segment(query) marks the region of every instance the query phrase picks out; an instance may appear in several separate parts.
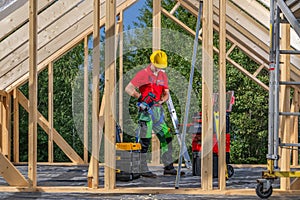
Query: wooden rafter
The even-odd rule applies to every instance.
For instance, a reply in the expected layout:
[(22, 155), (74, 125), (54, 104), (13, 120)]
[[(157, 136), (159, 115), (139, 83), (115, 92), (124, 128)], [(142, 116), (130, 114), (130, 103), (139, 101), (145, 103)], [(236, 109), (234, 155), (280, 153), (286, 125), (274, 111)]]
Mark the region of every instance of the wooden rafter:
[[(21, 26), (28, 21), (28, 15), (27, 15), (29, 7), (29, 1), (27, 0), (18, 0), (20, 1), (15, 1), (14, 4), (19, 4), (14, 6), (19, 9), (8, 10), (10, 11), (6, 12), (6, 10), (2, 11), (1, 12), (1, 16), (5, 16), (5, 18), (0, 17), (0, 27), (6, 27), (1, 29), (0, 30), (0, 41), (6, 37), (11, 33), (13, 32)], [(38, 5), (38, 12), (42, 10), (46, 7), (48, 6), (56, 0), (39, 0)]]
[[(38, 49), (38, 71), (40, 71), (47, 67), (49, 63), (54, 61), (66, 52), (82, 41), (85, 37), (93, 32), (92, 21), (93, 18), (92, 13), (92, 7), (89, 11), (85, 12), (84, 17), (79, 18), (79, 20), (65, 28), (61, 34), (53, 35), (51, 33), (47, 34), (52, 36), (50, 39), (46, 36), (47, 43), (43, 47)], [(0, 61), (0, 66), (4, 66), (8, 73), (4, 74), (0, 73), (0, 90), (4, 88), (8, 92), (21, 85), (28, 80), (28, 43), (25, 42), (22, 46), (18, 48), (18, 52), (14, 51), (13, 55), (16, 57), (12, 58), (6, 58)], [(135, 0), (119, 0), (118, 2), (117, 13), (119, 13), (137, 1)], [(103, 26), (105, 23), (105, 13), (101, 14), (100, 26)], [(68, 16), (70, 18), (74, 18), (74, 15), (69, 13)], [(11, 65), (11, 60), (14, 60), (15, 64)], [(84, 4), (90, 3), (87, 1), (83, 1)], [(16, 60), (21, 58), (22, 56), (21, 62)], [(59, 22), (51, 24), (52, 26)], [(101, 4), (101, 7), (105, 6)], [(78, 12), (79, 9), (75, 10)], [(58, 26), (54, 26), (54, 28)], [(6, 69), (8, 67), (10, 69)], [(64, 24), (63, 22), (60, 23)]]
[[(226, 60), (243, 73), (247, 76), (253, 80), (265, 89), (268, 90), (268, 86), (267, 86), (256, 77), (249, 72), (242, 66), (235, 62), (234, 60), (230, 59), (229, 55), (228, 54), (232, 51), (228, 51), (227, 53)], [(183, 28), (188, 32), (193, 35), (195, 35), (195, 32), (174, 16), (164, 9), (162, 9), (162, 13), (166, 16), (171, 19)], [(255, 60), (260, 63), (264, 63), (264, 64), (262, 65), (267, 66), (261, 59), (258, 58), (248, 50), (242, 47), (242, 50), (246, 51), (248, 54), (249, 55), (250, 54), (252, 58), (256, 58)], [(241, 45), (237, 45), (240, 43), (231, 37), (227, 35), (227, 38), (232, 42), (234, 47), (238, 46), (241, 47)], [(185, 6), (184, 7), (192, 9), (189, 6), (184, 3), (181, 4)], [(220, 53), (218, 52), (219, 50), (215, 47), (214, 46), (214, 50), (216, 53)], [(219, 30), (216, 26), (215, 24), (214, 27), (217, 30)], [(198, 36), (200, 37), (198, 38), (202, 40), (202, 37)]]
[[(251, 31), (253, 35), (255, 32), (256, 35), (249, 39), (239, 32), (239, 27), (243, 26), (239, 25), (235, 28), (234, 24), (230, 24), (230, 22), (234, 22), (233, 18), (234, 19), (236, 15), (232, 15), (231, 20), (228, 20), (226, 25), (227, 31), (227, 39), (233, 43), (237, 45), (237, 47), (247, 54), (248, 56), (259, 64), (259, 66), (263, 63), (266, 68), (268, 67), (269, 49), (268, 44), (262, 47), (255, 44), (251, 39), (254, 37), (260, 38), (263, 36), (258, 35), (255, 31)], [(180, 0), (181, 6), (183, 7), (196, 16), (197, 12), (196, 6), (199, 2), (195, 0)], [(299, 61), (295, 57), (291, 57), (291, 80), (300, 81), (299, 77), (300, 71), (296, 66)], [(249, 21), (241, 21), (244, 19), (244, 14), (242, 12), (238, 12), (239, 18), (236, 22), (240, 22), (242, 24), (252, 24), (256, 21), (250, 18), (245, 18)], [(262, 33), (264, 38), (267, 38), (264, 42), (268, 42), (268, 37), (269, 33), (266, 27), (264, 32), (264, 28), (259, 28), (257, 32)], [(214, 27), (218, 32), (218, 18), (216, 15), (219, 13), (215, 13), (214, 20)], [(230, 4), (231, 9), (234, 8), (234, 4)], [(233, 13), (227, 12), (227, 15), (231, 15)], [(261, 24), (255, 23), (258, 26), (262, 26)], [(253, 24), (251, 27), (255, 27)], [(250, 74), (252, 73), (247, 73)]]
[[(82, 13), (74, 10), (74, 17), (69, 19), (70, 20), (65, 19), (63, 23), (54, 23), (54, 25), (60, 27), (60, 28), (56, 30), (52, 28), (51, 24), (60, 18), (67, 11), (71, 9), (78, 4), (79, 0), (66, 0), (62, 1), (55, 2), (51, 7), (51, 9), (47, 9), (39, 14), (39, 25), (37, 29), (38, 32), (42, 32), (39, 35), (40, 38), (38, 42), (38, 48), (44, 46), (48, 41), (52, 39), (49, 35), (53, 35), (54, 36), (64, 30), (64, 27), (72, 24), (72, 20), (75, 21), (78, 16)], [(20, 53), (25, 51), (19, 51), (14, 52), (17, 48), (28, 40), (29, 36), (28, 29), (29, 25), (30, 24), (26, 23), (16, 31), (12, 33), (4, 40), (0, 42), (0, 46), (5, 50), (0, 52), (0, 60), (6, 57), (10, 57), (14, 58), (13, 62), (18, 62), (21, 58), (15, 57), (15, 53)], [(0, 70), (0, 74), (4, 74), (3, 70), (9, 66), (2, 65), (6, 67)], [(47, 30), (41, 31), (46, 28), (49, 28), (48, 32)], [(55, 14), (53, 14), (53, 10), (55, 10)], [(84, 9), (81, 6), (80, 9)], [(27, 48), (24, 46), (24, 50)], [(67, 17), (69, 16), (65, 16), (65, 18)]]

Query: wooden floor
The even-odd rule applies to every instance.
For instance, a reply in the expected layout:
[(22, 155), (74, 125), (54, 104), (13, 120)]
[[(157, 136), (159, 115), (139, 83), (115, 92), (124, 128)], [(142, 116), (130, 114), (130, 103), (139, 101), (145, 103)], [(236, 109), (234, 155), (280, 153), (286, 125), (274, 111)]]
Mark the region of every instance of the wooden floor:
[[(37, 173), (38, 175), (38, 186), (78, 186), (87, 187), (87, 178), (88, 166), (64, 166), (56, 165), (52, 166), (48, 165), (38, 165)], [(256, 179), (261, 178), (261, 172), (266, 169), (262, 167), (234, 167), (234, 174), (227, 182), (226, 187), (229, 189), (244, 189), (255, 188), (256, 184)], [(149, 169), (158, 175), (156, 179), (142, 177), (129, 182), (125, 181), (117, 181), (117, 187), (123, 188), (128, 187), (157, 187), (166, 188), (175, 187), (175, 182), (176, 176), (163, 176), (163, 166), (150, 166)], [(185, 168), (181, 169), (187, 174), (181, 177), (179, 184), (179, 188), (193, 188), (198, 189), (201, 187), (200, 180), (201, 176), (192, 176), (192, 170)], [(104, 171), (103, 167), (100, 167), (99, 184), (100, 188), (104, 186)], [(27, 174), (28, 170), (26, 165), (21, 165), (17, 167), (23, 175), (27, 178)], [(0, 186), (6, 186), (8, 185), (3, 178), (0, 178)], [(214, 177), (213, 182), (214, 187), (218, 187), (218, 179)], [(279, 188), (279, 181), (275, 181), (272, 188)]]
[[(2, 190), (7, 184), (1, 177), (0, 180), (0, 190), (1, 191), (0, 199), (24, 199), (24, 197), (31, 199), (47, 199), (51, 198), (70, 199), (90, 199), (94, 198), (107, 199), (190, 199), (188, 198), (198, 199), (258, 199), (255, 194), (256, 179), (261, 177), (261, 172), (266, 169), (262, 167), (237, 167), (233, 165), (235, 172), (233, 176), (227, 181), (227, 187), (228, 191), (240, 191), (240, 196), (238, 192), (232, 193), (228, 192), (229, 195), (223, 193), (187, 194), (162, 194), (147, 192), (147, 188), (158, 188), (167, 189), (164, 191), (175, 189), (175, 176), (163, 176), (162, 166), (150, 166), (150, 169), (155, 172), (158, 176), (156, 179), (152, 179), (143, 177), (127, 182), (121, 181), (117, 181), (117, 187), (120, 191), (127, 188), (128, 193), (132, 193), (134, 194), (128, 194), (116, 191), (116, 193), (112, 194), (107, 193), (83, 191), (49, 192), (51, 190), (42, 189), (37, 192), (23, 192), (27, 190), (21, 190), (18, 192)], [(87, 187), (87, 178), (88, 166), (64, 166), (56, 165), (52, 166), (48, 165), (38, 165), (38, 187), (43, 188), (49, 188), (56, 186), (58, 186), (53, 188), (65, 188), (76, 187), (80, 188)], [(199, 176), (193, 176), (191, 170), (183, 168), (187, 175), (181, 177), (179, 187), (181, 192), (186, 190), (193, 191), (199, 191), (201, 185)], [(292, 194), (286, 193), (279, 193), (275, 191), (279, 189), (279, 180), (277, 180), (273, 183), (274, 193), (271, 199), (299, 199), (299, 196), (289, 196)], [(16, 166), (27, 179), (27, 166), (25, 165)], [(104, 171), (102, 166), (100, 169), (100, 188), (103, 188)], [(137, 188), (146, 188), (145, 192), (142, 194), (135, 194), (133, 191)], [(217, 178), (214, 178), (213, 182), (217, 192)], [(243, 194), (243, 191), (249, 191), (249, 194)]]

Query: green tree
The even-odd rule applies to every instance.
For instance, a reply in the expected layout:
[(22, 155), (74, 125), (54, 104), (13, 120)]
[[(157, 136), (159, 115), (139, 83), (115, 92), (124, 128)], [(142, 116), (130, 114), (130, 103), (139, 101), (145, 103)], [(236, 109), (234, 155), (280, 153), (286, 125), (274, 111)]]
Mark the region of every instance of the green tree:
[[(53, 72), (54, 78), (53, 85), (54, 83), (54, 128), (59, 132), (69, 145), (71, 145), (79, 155), (83, 156), (83, 145), (81, 140), (78, 136), (76, 127), (74, 123), (72, 101), (72, 89), (74, 86), (76, 78), (80, 70), (79, 66), (83, 64), (83, 44), (79, 44), (60, 58), (54, 64)], [(48, 120), (48, 70), (46, 69), (39, 73), (38, 82), (38, 111)], [(28, 113), (21, 107), (20, 112), (20, 161), (27, 161), (28, 157)], [(38, 126), (38, 162), (44, 162), (48, 161), (48, 135), (44, 132), (40, 126)], [(54, 161), (59, 162), (65, 162), (69, 160), (59, 147), (55, 143), (54, 148)], [(25, 84), (19, 88), (25, 95), (28, 99), (28, 84)]]
[[(251, 80), (230, 64), (227, 62), (227, 90), (233, 90), (235, 93), (235, 103), (232, 111), (230, 115), (231, 123), (230, 129), (231, 137), (231, 163), (266, 163), (265, 157), (267, 149), (267, 130), (268, 96), (268, 92)], [(127, 53), (124, 58), (125, 59), (124, 66), (125, 70), (131, 70), (130, 66), (135, 66), (146, 63), (149, 55), (151, 54), (152, 48), (140, 49)], [(170, 66), (177, 71), (188, 80), (190, 71), (190, 60), (185, 59), (174, 51), (167, 51)], [(152, 27), (152, 0), (146, 0), (144, 6), (140, 11), (140, 17), (138, 17), (138, 22), (134, 23), (134, 28), (143, 28)], [(244, 67), (253, 74), (258, 65), (237, 48), (230, 54), (231, 59)], [(197, 69), (194, 77), (193, 88), (201, 104), (201, 49), (197, 56)], [(173, 14), (190, 28), (195, 30), (196, 24), (196, 19), (187, 11), (181, 7)], [(162, 47), (167, 47), (164, 38), (168, 36), (168, 39), (178, 44), (176, 49), (184, 48), (184, 51), (192, 52), (192, 48), (187, 48), (184, 44), (187, 40), (170, 35), (164, 35), (162, 32)], [(185, 30), (168, 18), (162, 15), (162, 28), (186, 34)], [(175, 3), (174, 1), (164, 0), (161, 5), (167, 10), (171, 10)], [(268, 72), (264, 71), (257, 77), (268, 85)], [(218, 69), (218, 55), (214, 53), (215, 73)], [(217, 93), (217, 81), (218, 83), (217, 73), (214, 74), (214, 88)], [(218, 47), (218, 34), (214, 32), (214, 45)], [(178, 104), (178, 99), (175, 98), (176, 110), (180, 111)], [(173, 78), (176, 85), (176, 77), (169, 77), (171, 83)], [(231, 43), (227, 41), (227, 49), (231, 48)], [(185, 90), (179, 96), (186, 97)], [(132, 106), (132, 113), (136, 112)], [(144, 40), (138, 42), (141, 43), (146, 41)], [(170, 123), (168, 127), (173, 127)], [(200, 43), (198, 48), (201, 48)]]
[[(236, 99), (231, 115), (231, 132), (232, 136), (231, 145), (231, 151), (232, 161), (235, 163), (249, 163), (254, 164), (266, 162), (267, 146), (268, 115), (268, 91), (265, 90), (255, 82), (251, 80), (235, 68), (228, 63), (227, 78), (227, 86), (229, 90), (234, 90)], [(258, 65), (238, 49), (235, 49), (230, 56), (238, 63), (245, 67), (249, 71), (254, 73)], [(268, 71), (264, 71), (260, 74), (259, 78), (266, 84), (268, 83)]]

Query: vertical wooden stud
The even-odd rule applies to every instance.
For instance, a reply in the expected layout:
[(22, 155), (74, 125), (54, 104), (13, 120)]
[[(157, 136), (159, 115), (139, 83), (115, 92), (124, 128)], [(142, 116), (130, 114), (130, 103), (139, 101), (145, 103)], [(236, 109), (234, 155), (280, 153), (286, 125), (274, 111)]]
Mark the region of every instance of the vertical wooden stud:
[[(119, 29), (119, 124), (122, 130), (123, 130), (123, 11), (120, 12)], [(123, 141), (123, 133), (120, 137), (121, 141)]]
[(13, 138), (14, 140), (13, 145), (14, 143), (13, 152), (14, 162), (18, 163), (19, 161), (19, 99), (17, 93), (17, 89), (14, 89), (13, 92), (13, 98), (14, 112), (13, 110), (14, 115), (13, 133), (14, 134)]
[[(158, 50), (161, 48), (161, 1), (159, 0), (154, 0), (153, 3), (153, 37), (152, 39), (153, 51)], [(156, 165), (160, 164), (160, 144), (159, 140), (155, 134), (152, 134), (152, 162), (155, 166)]]
[(3, 98), (4, 97), (0, 96), (0, 149), (2, 154), (3, 152), (3, 146), (2, 142), (3, 138), (3, 115), (2, 113), (4, 112), (3, 107)]
[(88, 76), (89, 78), (88, 69), (88, 62), (89, 58), (88, 47), (88, 37), (85, 37), (84, 40), (84, 127), (83, 131), (84, 137), (83, 135), (84, 151), (84, 162), (87, 163), (88, 163), (88, 128), (89, 125), (88, 121), (88, 116), (89, 108), (88, 110), (89, 104), (88, 100), (89, 88), (89, 83)]
[(221, 190), (226, 190), (226, 179), (225, 175), (226, 165), (226, 0), (219, 0), (219, 13), (220, 11), (219, 18), (219, 74), (219, 123), (218, 136), (219, 141), (218, 156), (218, 168), (219, 188)]
[(53, 109), (54, 111), (53, 102), (53, 64), (51, 61), (48, 66), (48, 116), (49, 126), (48, 145), (48, 162), (52, 163), (53, 161), (54, 163), (53, 148), (53, 125), (54, 127), (53, 120)]
[(115, 43), (116, 21), (116, 0), (112, 0), (110, 1), (106, 1), (106, 11), (105, 34), (105, 89), (105, 114), (104, 112), (105, 130), (104, 140), (105, 148), (104, 152), (105, 158), (105, 168), (104, 185), (105, 189), (114, 189), (116, 185), (116, 177), (115, 170), (116, 160), (115, 156), (116, 152), (115, 153), (116, 130), (115, 125), (116, 109), (115, 111), (116, 103), (115, 84), (116, 66), (116, 59)]
[(92, 113), (92, 153), (91, 160), (93, 176), (92, 183), (92, 187), (94, 188), (98, 188), (99, 182), (99, 150), (98, 152), (99, 146), (99, 134), (98, 136), (99, 129), (98, 125), (99, 123), (99, 119), (98, 115), (99, 111), (99, 84), (100, 62), (100, 36), (99, 32), (100, 22), (100, 1), (98, 0), (94, 0), (94, 13), (93, 36), (93, 84), (92, 99), (93, 103), (92, 104), (93, 108)]
[[(291, 131), (291, 143), (298, 143), (298, 116), (292, 116), (292, 123), (290, 133)], [(296, 89), (295, 88), (292, 101), (291, 112), (299, 112), (299, 91)], [(292, 147), (292, 164), (293, 166), (297, 166), (298, 164), (298, 148), (300, 147)]]
[(29, 153), (28, 158), (28, 172), (29, 186), (35, 188), (37, 185), (37, 174), (36, 176), (37, 170), (37, 0), (30, 0), (29, 3), (29, 118), (28, 149)]
[[(290, 116), (282, 116), (282, 123), (280, 131), (281, 131), (280, 136), (281, 134), (282, 142), (285, 143), (290, 143), (290, 138), (289, 136), (291, 128), (291, 121), (292, 117)], [(290, 112), (290, 87), (285, 85), (284, 85), (280, 87), (281, 91), (281, 104), (279, 104), (283, 107), (280, 109), (284, 112)], [(283, 65), (281, 69), (281, 78), (280, 76), (281, 81), (290, 81), (290, 55), (285, 53), (282, 57)], [(281, 24), (282, 36), (281, 45), (283, 49), (285, 49), (289, 50), (290, 48), (290, 24)], [(289, 171), (290, 169), (290, 150), (286, 148), (282, 148), (282, 151), (280, 167), (282, 171)], [(289, 177), (287, 178), (281, 178), (280, 181), (280, 188), (283, 190), (289, 190), (290, 188), (290, 179)]]
[(213, 159), (212, 155), (213, 139), (213, 98), (212, 100), (213, 92), (213, 1), (209, 0), (203, 0), (203, 26), (202, 61), (202, 141), (201, 164), (201, 184), (203, 190), (212, 190), (212, 169)]
[(8, 104), (10, 97), (9, 99), (9, 94), (5, 97), (3, 97), (2, 107), (2, 111), (4, 111), (0, 114), (2, 114), (2, 154), (6, 156), (7, 158), (11, 157), (8, 155), (10, 154), (9, 145), (9, 118), (8, 120), (9, 112), (9, 108)]
[(12, 93), (8, 93), (6, 101), (6, 116), (7, 122), (6, 120), (7, 137), (7, 151), (8, 159), (11, 160), (11, 141), (12, 135), (11, 131), (12, 133), (11, 124), (11, 118), (12, 104), (11, 99), (12, 101), (11, 97), (12, 99)]

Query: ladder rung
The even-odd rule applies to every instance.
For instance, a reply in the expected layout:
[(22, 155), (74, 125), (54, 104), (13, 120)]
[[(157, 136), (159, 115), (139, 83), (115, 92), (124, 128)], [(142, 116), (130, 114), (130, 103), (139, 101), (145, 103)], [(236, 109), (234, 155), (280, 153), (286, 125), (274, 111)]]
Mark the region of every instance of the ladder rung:
[(297, 144), (291, 143), (281, 143), (280, 146), (287, 146), (296, 147), (300, 147), (300, 145), (298, 142)]
[(300, 112), (279, 112), (279, 115), (292, 116), (300, 116)]
[(294, 82), (284, 81), (280, 81), (279, 84), (282, 85), (300, 85), (300, 82)]
[[(283, 19), (282, 20), (281, 18), (280, 23), (289, 23), (289, 21), (285, 18)], [(295, 19), (299, 22), (297, 23), (300, 23), (300, 19), (298, 18)]]
[(280, 54), (300, 54), (300, 51), (298, 50), (280, 50)]

